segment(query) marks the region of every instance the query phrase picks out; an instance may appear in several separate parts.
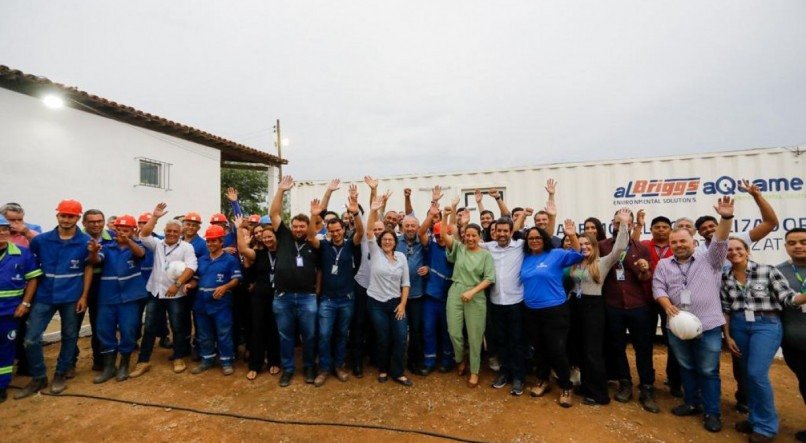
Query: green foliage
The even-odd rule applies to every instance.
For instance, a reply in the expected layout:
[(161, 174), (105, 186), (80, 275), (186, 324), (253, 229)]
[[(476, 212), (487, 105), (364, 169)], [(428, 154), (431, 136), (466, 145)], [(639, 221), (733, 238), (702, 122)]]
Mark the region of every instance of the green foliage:
[(238, 193), (238, 199), (245, 216), (253, 214), (264, 215), (268, 213), (267, 201), (268, 179), (268, 171), (221, 168), (221, 209), (224, 214), (231, 215), (231, 208), (226, 193), (228, 187), (232, 187), (236, 189)]

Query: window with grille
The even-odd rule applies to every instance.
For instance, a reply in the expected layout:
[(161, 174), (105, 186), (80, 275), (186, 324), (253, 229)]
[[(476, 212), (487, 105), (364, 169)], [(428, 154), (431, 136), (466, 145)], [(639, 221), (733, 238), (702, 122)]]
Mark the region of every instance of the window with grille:
[(138, 158), (139, 166), (139, 185), (165, 189), (170, 189), (169, 180), (170, 164), (150, 159), (142, 158)]

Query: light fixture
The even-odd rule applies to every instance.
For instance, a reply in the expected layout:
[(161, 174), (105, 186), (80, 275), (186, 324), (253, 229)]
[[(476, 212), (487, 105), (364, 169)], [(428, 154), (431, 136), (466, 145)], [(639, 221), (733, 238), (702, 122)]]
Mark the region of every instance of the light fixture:
[(282, 146), (285, 147), (289, 146), (290, 142), (288, 138), (283, 138), (281, 141)]
[(50, 94), (42, 98), (43, 103), (49, 108), (54, 109), (58, 109), (64, 107), (64, 100), (60, 97), (56, 95)]

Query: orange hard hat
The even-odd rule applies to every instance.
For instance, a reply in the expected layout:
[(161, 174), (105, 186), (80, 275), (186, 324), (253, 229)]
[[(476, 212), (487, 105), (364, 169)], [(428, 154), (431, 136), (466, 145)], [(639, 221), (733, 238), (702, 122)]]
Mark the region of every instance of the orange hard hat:
[(216, 213), (211, 216), (210, 223), (227, 223), (227, 219), (225, 215), (221, 213)]
[(253, 223), (259, 223), (261, 218), (260, 215), (256, 214), (252, 214), (254, 215), (250, 215), (248, 219), (248, 222)]
[(64, 214), (68, 215), (81, 216), (83, 213), (83, 209), (81, 203), (75, 200), (62, 200), (58, 205), (56, 209), (58, 214)]
[(184, 221), (189, 221), (201, 223), (202, 220), (201, 215), (195, 212), (189, 212), (184, 216)]
[(152, 214), (148, 212), (143, 212), (145, 213), (140, 214), (138, 218), (138, 223), (147, 223), (153, 216)]
[(119, 227), (129, 227), (136, 228), (137, 224), (133, 216), (126, 214), (122, 215), (115, 219), (114, 226)]
[(225, 231), (221, 226), (215, 225), (210, 225), (205, 232), (205, 239), (208, 240), (224, 237), (226, 235)]

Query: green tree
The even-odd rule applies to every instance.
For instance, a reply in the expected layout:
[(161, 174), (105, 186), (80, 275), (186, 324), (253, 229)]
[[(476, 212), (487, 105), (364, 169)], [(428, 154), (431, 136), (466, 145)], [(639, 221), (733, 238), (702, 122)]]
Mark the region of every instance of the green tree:
[(267, 201), (268, 179), (268, 171), (222, 168), (221, 171), (221, 211), (225, 214), (231, 215), (231, 208), (226, 193), (227, 188), (232, 187), (236, 189), (238, 193), (238, 199), (245, 215), (257, 214), (264, 215), (268, 213)]

